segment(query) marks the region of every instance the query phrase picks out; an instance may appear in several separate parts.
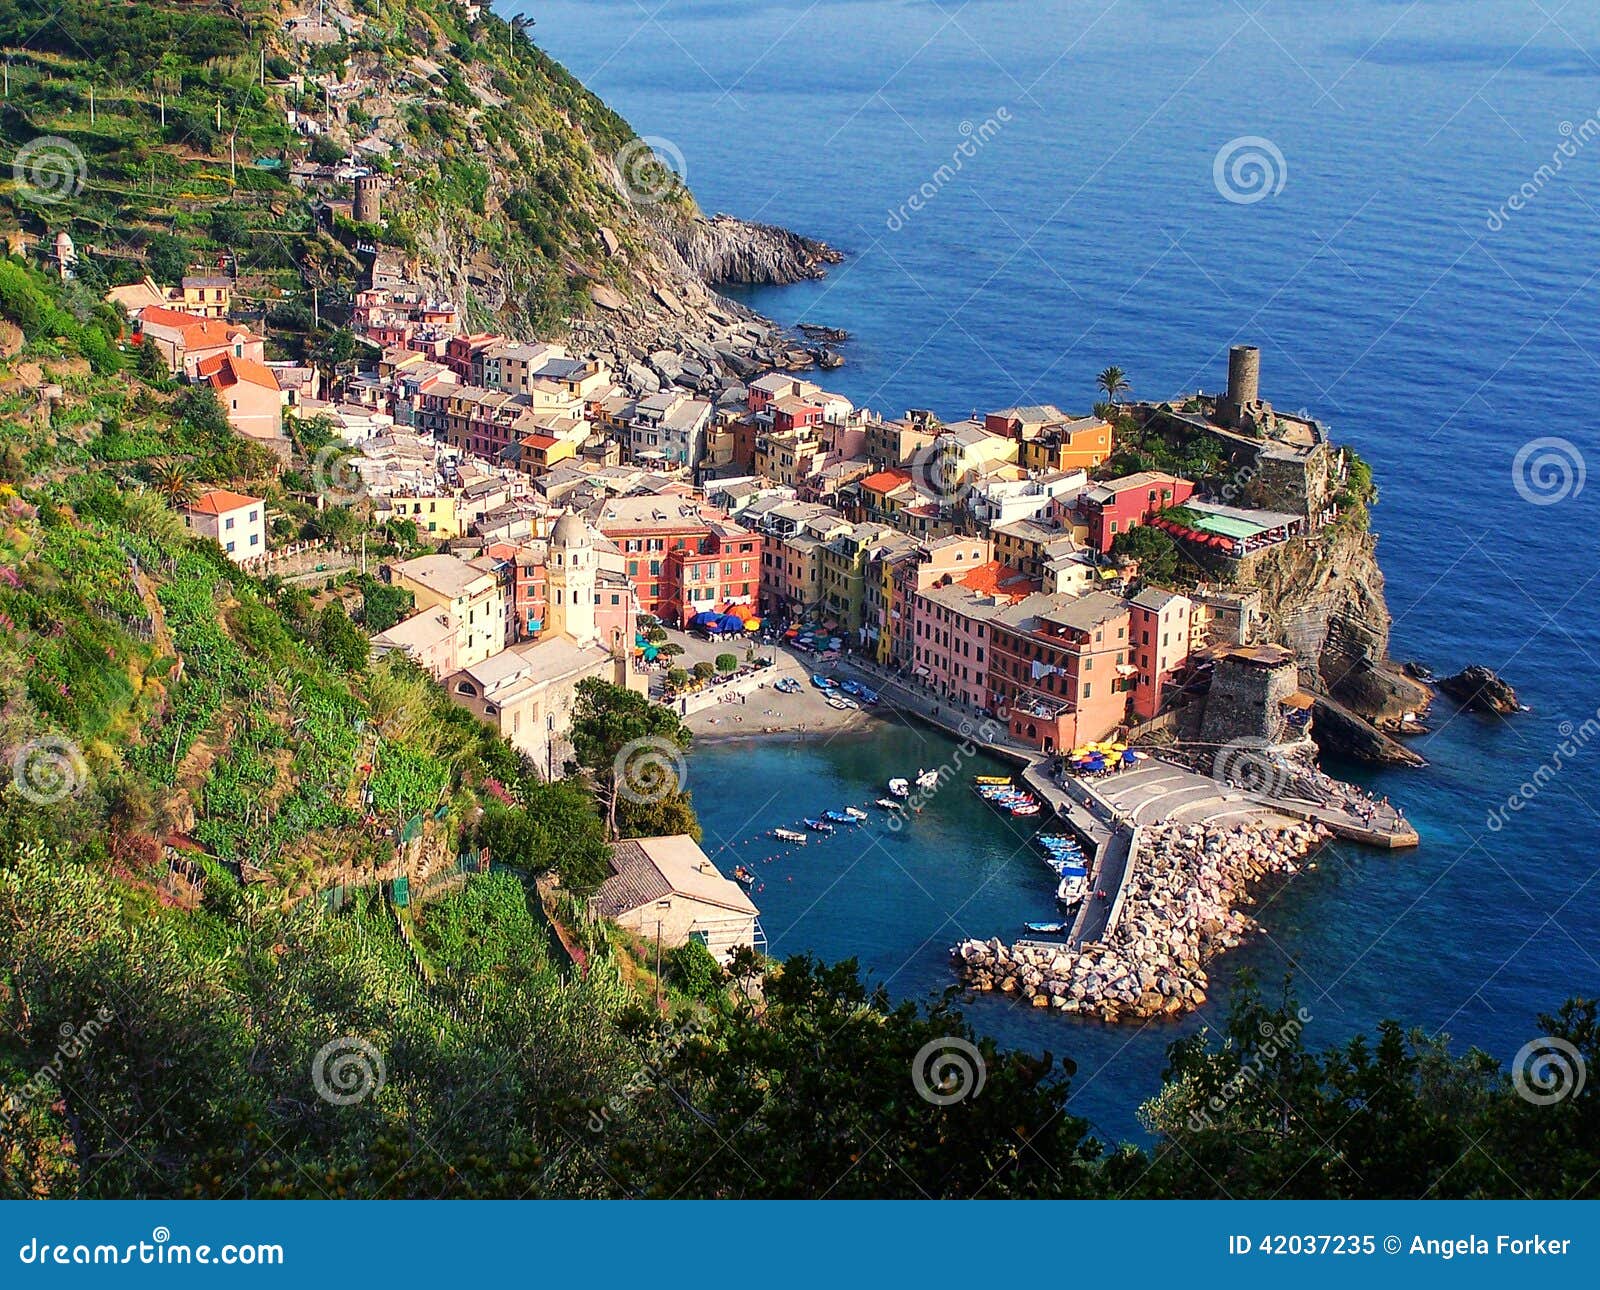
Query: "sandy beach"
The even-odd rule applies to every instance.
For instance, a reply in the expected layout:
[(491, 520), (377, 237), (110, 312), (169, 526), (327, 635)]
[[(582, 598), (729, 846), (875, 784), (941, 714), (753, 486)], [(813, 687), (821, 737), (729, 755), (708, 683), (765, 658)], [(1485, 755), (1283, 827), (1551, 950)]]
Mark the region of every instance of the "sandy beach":
[[(775, 664), (762, 672), (754, 688), (736, 693), (732, 685), (717, 703), (687, 716), (684, 722), (698, 741), (714, 741), (770, 735), (833, 735), (858, 727), (865, 727), (882, 718), (868, 708), (840, 710), (827, 706), (827, 696), (810, 683), (814, 657), (798, 655), (780, 647), (771, 650)], [(791, 676), (803, 686), (799, 693), (784, 693), (774, 688), (774, 683), (784, 676)]]

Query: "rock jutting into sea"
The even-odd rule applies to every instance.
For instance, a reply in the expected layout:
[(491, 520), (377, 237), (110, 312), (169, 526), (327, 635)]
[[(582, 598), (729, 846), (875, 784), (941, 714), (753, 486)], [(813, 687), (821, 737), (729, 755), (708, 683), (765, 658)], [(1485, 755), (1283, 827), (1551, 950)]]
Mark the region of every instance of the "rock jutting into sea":
[(1437, 682), (1438, 689), (1459, 703), (1467, 710), (1484, 714), (1510, 715), (1522, 709), (1514, 689), (1492, 670), (1482, 665), (1474, 665)]
[(1124, 906), (1107, 943), (1075, 947), (1031, 941), (1008, 946), (998, 939), (964, 941), (951, 950), (956, 969), (968, 988), (1018, 994), (1034, 1006), (1115, 1022), (1184, 1014), (1205, 1003), (1210, 980), (1203, 966), (1211, 956), (1240, 944), (1255, 924), (1235, 907), (1248, 899), (1251, 887), (1268, 875), (1297, 873), (1300, 861), (1331, 835), (1322, 825), (1253, 823), (1229, 828), (1167, 821), (1143, 828)]

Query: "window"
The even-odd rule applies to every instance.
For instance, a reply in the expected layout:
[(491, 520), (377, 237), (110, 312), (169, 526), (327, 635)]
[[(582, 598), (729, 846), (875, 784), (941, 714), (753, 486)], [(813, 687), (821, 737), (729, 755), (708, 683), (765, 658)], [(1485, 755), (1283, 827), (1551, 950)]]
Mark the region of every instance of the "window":
[(235, 522), (234, 517), (230, 515), (224, 519), (224, 530), (232, 530), (235, 526)]

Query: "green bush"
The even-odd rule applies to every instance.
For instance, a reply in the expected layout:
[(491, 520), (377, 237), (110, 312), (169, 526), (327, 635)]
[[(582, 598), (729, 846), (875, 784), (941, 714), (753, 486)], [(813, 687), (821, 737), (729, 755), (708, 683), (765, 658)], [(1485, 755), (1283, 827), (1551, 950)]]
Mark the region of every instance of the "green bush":
[(716, 657), (715, 664), (716, 670), (721, 673), (731, 673), (736, 671), (738, 667), (738, 660), (735, 654), (729, 653), (721, 653)]

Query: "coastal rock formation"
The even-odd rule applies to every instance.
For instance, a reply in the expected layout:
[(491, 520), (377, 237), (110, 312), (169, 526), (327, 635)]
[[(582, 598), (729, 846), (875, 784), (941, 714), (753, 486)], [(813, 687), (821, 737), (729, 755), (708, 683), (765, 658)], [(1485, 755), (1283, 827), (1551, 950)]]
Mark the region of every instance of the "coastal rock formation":
[(1510, 715), (1522, 710), (1515, 691), (1492, 670), (1480, 665), (1473, 665), (1436, 683), (1439, 690), (1459, 703), (1467, 710), (1484, 714)]
[(744, 220), (720, 213), (709, 219), (699, 218), (677, 222), (667, 231), (685, 266), (705, 284), (783, 285), (824, 276), (827, 266), (842, 261), (842, 253), (824, 243), (775, 226)]
[(1377, 536), (1357, 528), (1329, 527), (1314, 538), (1284, 542), (1256, 565), (1252, 585), (1260, 590), (1267, 637), (1291, 647), (1315, 686), (1339, 706), (1338, 719), (1319, 724), (1319, 742), (1344, 754), (1362, 759), (1401, 764), (1420, 764), (1420, 759), (1371, 725), (1426, 710), (1432, 693), (1387, 657), (1391, 619), (1384, 592), (1384, 578), (1376, 556)]
[(1330, 835), (1321, 825), (1255, 823), (1233, 828), (1167, 822), (1142, 829), (1121, 915), (1107, 943), (1079, 947), (1028, 941), (1009, 947), (998, 939), (965, 941), (952, 949), (952, 960), (963, 981), (972, 989), (1016, 993), (1031, 1005), (1114, 1022), (1181, 1015), (1205, 1003), (1210, 981), (1203, 965), (1214, 954), (1240, 944), (1254, 924), (1236, 909), (1255, 884), (1270, 874), (1293, 874), (1302, 859)]

